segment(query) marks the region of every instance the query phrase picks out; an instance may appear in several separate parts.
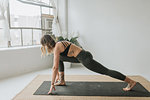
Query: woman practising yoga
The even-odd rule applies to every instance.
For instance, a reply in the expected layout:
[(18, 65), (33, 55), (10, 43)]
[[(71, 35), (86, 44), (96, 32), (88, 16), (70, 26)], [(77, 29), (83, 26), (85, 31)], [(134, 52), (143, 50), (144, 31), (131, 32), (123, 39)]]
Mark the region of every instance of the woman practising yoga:
[(123, 88), (124, 91), (128, 91), (132, 89), (136, 84), (137, 83), (133, 80), (132, 80), (126, 76), (119, 72), (114, 70), (109, 69), (105, 67), (101, 64), (98, 62), (94, 60), (92, 55), (89, 51), (85, 50), (74, 44), (68, 41), (61, 41), (55, 42), (53, 38), (49, 35), (44, 35), (41, 39), (42, 48), (41, 46), (42, 55), (45, 55), (46, 53), (46, 48), (48, 53), (54, 53), (54, 62), (52, 70), (52, 73), (51, 86), (49, 91), (48, 94), (51, 94), (53, 89), (55, 90), (55, 86), (61, 85), (65, 85), (64, 74), (64, 66), (63, 61), (65, 61), (77, 63), (81, 63), (87, 68), (90, 70), (94, 71), (94, 72), (109, 76), (123, 81), (128, 83), (127, 87)]

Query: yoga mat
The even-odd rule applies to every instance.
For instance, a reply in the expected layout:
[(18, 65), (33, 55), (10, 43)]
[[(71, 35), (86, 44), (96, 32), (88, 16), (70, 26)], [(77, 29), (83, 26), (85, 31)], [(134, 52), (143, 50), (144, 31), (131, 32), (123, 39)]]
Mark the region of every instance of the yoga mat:
[[(79, 81), (81, 82), (70, 81), (66, 81), (66, 86), (55, 86), (56, 90), (55, 92), (53, 89), (53, 94), (51, 95), (64, 96), (120, 96), (137, 97), (150, 97), (150, 92), (144, 88), (141, 84), (137, 82), (137, 84), (133, 87), (131, 91), (124, 91), (121, 89), (127, 86), (127, 83), (123, 82), (85, 82)], [(48, 94), (47, 94), (50, 88), (51, 82), (52, 81), (44, 81), (41, 85), (35, 92), (33, 95), (50, 95)]]

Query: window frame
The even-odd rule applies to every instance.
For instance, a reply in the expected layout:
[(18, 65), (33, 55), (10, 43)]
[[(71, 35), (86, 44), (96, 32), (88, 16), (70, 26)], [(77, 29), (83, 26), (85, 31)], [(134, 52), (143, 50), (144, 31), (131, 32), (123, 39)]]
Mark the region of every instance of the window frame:
[[(9, 4), (8, 2), (7, 13), (8, 19), (9, 29), (20, 29), (21, 33), (20, 32), (21, 36), (21, 45), (17, 46), (11, 46), (11, 41), (8, 41), (8, 48), (11, 47), (19, 47), (28, 46), (41, 45), (39, 44), (33, 44), (33, 30), (41, 30), (43, 36), (44, 35), (46, 31), (47, 32), (51, 33), (52, 32), (52, 28), (48, 29), (44, 29), (43, 27), (43, 23), (42, 16), (45, 14), (43, 13), (42, 12), (42, 6), (38, 6), (40, 7), (41, 21), (41, 27), (40, 28), (30, 27), (13, 27), (11, 26), (10, 17), (10, 3), (8, 0)], [(22, 30), (25, 29), (31, 29), (32, 31), (32, 45), (23, 45), (23, 35)], [(49, 11), (49, 14), (46, 15), (50, 15), (50, 13)], [(52, 21), (54, 18), (54, 17), (52, 14), (53, 18)], [(50, 6), (50, 1), (49, 4)], [(49, 10), (50, 11), (50, 7)]]

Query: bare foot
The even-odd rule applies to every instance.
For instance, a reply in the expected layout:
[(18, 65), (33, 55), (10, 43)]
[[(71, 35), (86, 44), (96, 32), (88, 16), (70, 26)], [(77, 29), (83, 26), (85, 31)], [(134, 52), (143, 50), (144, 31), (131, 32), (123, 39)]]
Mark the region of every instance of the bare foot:
[(66, 85), (64, 80), (63, 82), (59, 80), (60, 81), (58, 81), (55, 83), (53, 84), (56, 86), (65, 86)]
[(129, 83), (128, 84), (126, 88), (123, 88), (124, 91), (129, 91), (137, 84), (135, 83), (137, 82), (133, 81)]

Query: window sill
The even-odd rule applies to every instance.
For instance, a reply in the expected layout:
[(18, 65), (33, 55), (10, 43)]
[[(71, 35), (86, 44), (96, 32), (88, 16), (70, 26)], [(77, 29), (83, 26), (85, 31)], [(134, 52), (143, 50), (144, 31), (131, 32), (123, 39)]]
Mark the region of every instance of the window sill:
[(31, 48), (41, 47), (41, 45), (34, 45), (32, 46), (27, 46), (15, 47), (2, 48), (0, 48), (0, 51), (13, 50), (28, 49)]

